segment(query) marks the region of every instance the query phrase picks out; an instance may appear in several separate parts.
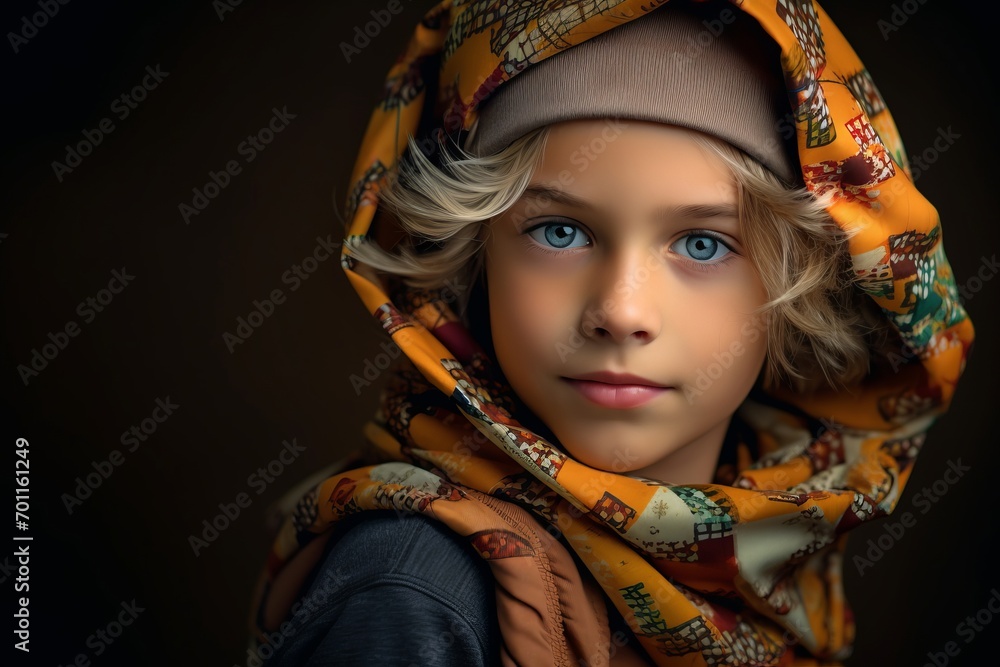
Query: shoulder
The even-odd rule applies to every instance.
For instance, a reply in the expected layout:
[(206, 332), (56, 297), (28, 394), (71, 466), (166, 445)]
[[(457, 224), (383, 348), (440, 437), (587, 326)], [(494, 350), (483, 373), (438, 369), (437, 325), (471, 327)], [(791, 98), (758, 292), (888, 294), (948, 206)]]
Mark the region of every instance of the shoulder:
[(337, 664), (412, 664), (402, 659), (405, 655), (416, 664), (465, 665), (495, 665), (500, 656), (500, 637), (496, 609), (494, 580), (487, 563), (475, 553), (465, 539), (436, 520), (422, 515), (390, 512), (364, 512), (350, 519), (338, 532), (312, 582), (306, 597), (321, 601), (296, 643), (312, 645), (306, 651), (314, 659), (323, 646), (336, 646)]
[[(483, 597), (493, 595), (494, 583), (488, 564), (477, 555), (467, 540), (436, 520), (420, 514), (399, 514), (395, 512), (365, 512), (352, 520), (329, 550), (323, 569), (327, 575), (340, 580), (341, 584), (357, 590), (391, 585), (395, 587), (415, 586), (426, 592), (436, 592), (449, 601), (464, 605), (483, 606)], [(470, 588), (470, 594), (462, 595), (457, 585), (460, 581), (462, 591)]]

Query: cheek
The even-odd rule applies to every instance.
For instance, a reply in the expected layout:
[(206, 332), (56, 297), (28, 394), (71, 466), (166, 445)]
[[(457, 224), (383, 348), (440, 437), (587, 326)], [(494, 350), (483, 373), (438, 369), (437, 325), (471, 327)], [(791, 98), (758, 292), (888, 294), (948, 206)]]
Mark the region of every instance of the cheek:
[(487, 279), (490, 316), (494, 345), (501, 367), (517, 364), (525, 365), (530, 360), (543, 360), (553, 356), (561, 333), (563, 338), (570, 337), (566, 330), (572, 325), (568, 318), (569, 311), (567, 290), (553, 281), (511, 265), (492, 265), (487, 263)]
[(738, 320), (730, 326), (728, 338), (724, 341), (727, 353), (732, 356), (735, 369), (739, 379), (735, 390), (739, 393), (738, 402), (742, 401), (755, 383), (766, 361), (768, 334), (768, 314), (753, 314), (753, 309), (767, 302), (764, 295), (750, 301), (750, 308), (745, 305)]
[(678, 322), (688, 330), (688, 338), (696, 348), (695, 354), (701, 367), (718, 375), (720, 366), (725, 376), (734, 380), (729, 384), (736, 391), (751, 387), (762, 366), (766, 355), (767, 319), (764, 314), (754, 314), (755, 310), (766, 302), (766, 293), (759, 281), (748, 275), (743, 280), (717, 292), (693, 299), (689, 311), (698, 315)]
[(766, 292), (755, 276), (748, 271), (737, 271), (718, 280), (709, 280), (689, 285), (668, 301), (668, 305), (679, 306), (674, 308), (675, 314), (687, 313), (688, 318), (675, 317), (675, 321), (689, 327), (697, 327), (716, 332), (715, 338), (720, 340), (725, 337), (729, 338), (745, 323), (752, 320), (754, 311), (766, 302)]

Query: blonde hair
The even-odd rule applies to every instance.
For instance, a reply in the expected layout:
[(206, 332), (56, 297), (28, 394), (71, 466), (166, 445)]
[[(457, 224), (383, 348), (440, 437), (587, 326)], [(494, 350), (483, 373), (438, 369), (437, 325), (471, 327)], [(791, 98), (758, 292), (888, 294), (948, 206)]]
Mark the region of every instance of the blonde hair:
[[(825, 208), (830, 198), (819, 199), (803, 187), (789, 188), (753, 158), (717, 138), (698, 134), (697, 141), (728, 164), (737, 184), (741, 234), (749, 258), (770, 299), (758, 311), (767, 316), (767, 360), (761, 377), (764, 388), (782, 385), (800, 392), (850, 385), (868, 374), (872, 356), (890, 349), (892, 330), (874, 302), (853, 285), (847, 234), (838, 227)], [(439, 143), (440, 168), (424, 155), (411, 137), (407, 153), (379, 191), (379, 211), (375, 217), (393, 218), (404, 233), (395, 247), (386, 250), (375, 243), (349, 239), (348, 254), (376, 270), (399, 277), (411, 287), (433, 290), (452, 285), (467, 286), (477, 282), (483, 271), (483, 231), (491, 219), (511, 208), (525, 190), (544, 152), (549, 128), (544, 127), (526, 134), (495, 155), (475, 157), (458, 148), (454, 156)], [(456, 293), (459, 317), (466, 319), (471, 288)]]

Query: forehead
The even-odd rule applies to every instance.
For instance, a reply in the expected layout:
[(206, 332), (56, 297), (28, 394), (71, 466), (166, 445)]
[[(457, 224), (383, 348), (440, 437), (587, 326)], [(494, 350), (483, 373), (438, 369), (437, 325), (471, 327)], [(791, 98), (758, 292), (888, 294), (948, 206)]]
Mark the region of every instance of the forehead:
[(557, 123), (550, 126), (542, 158), (532, 176), (532, 182), (593, 198), (610, 198), (623, 202), (629, 199), (658, 200), (661, 205), (682, 205), (732, 203), (736, 197), (736, 182), (732, 172), (718, 153), (695, 130), (653, 122), (615, 119), (585, 119)]

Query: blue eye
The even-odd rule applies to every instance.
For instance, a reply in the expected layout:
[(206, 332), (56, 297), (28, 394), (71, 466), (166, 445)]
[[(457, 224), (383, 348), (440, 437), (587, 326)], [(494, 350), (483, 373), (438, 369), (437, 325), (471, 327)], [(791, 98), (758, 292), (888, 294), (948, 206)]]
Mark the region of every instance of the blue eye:
[(682, 254), (687, 253), (686, 256), (699, 262), (708, 262), (721, 259), (732, 251), (719, 238), (703, 233), (692, 233), (678, 240), (674, 245), (678, 248), (683, 248)]
[(532, 239), (544, 246), (559, 249), (568, 249), (586, 247), (590, 242), (588, 238), (577, 226), (563, 223), (547, 223), (538, 226), (526, 232)]

